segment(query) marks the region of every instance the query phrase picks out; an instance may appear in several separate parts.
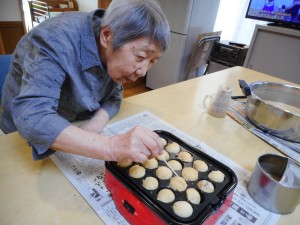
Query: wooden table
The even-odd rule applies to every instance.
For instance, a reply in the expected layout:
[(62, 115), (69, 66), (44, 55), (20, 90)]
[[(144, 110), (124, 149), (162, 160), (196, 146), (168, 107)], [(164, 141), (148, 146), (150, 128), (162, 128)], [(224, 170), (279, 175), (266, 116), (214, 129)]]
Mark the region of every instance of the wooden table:
[[(235, 67), (204, 76), (124, 99), (119, 114), (110, 121), (112, 123), (127, 117), (146, 110), (154, 114), (189, 135), (195, 137), (252, 172), (258, 156), (265, 153), (275, 153), (280, 154), (280, 152), (251, 133), (228, 116), (222, 119), (215, 118), (207, 114), (202, 103), (205, 95), (214, 93), (220, 84), (228, 83), (234, 88), (233, 95), (243, 95), (238, 84), (238, 79), (243, 79), (250, 83), (256, 81), (275, 81), (287, 83), (292, 83), (241, 67)], [(16, 132), (8, 135), (0, 137), (0, 156), (1, 160), (0, 167), (0, 224), (41, 224), (45, 225), (64, 224), (77, 225), (88, 224), (104, 224), (101, 220), (72, 185), (57, 168), (51, 160), (33, 161), (31, 155), (31, 150), (23, 139)], [(292, 214), (282, 216), (278, 224), (299, 224), (300, 207), (299, 205)]]

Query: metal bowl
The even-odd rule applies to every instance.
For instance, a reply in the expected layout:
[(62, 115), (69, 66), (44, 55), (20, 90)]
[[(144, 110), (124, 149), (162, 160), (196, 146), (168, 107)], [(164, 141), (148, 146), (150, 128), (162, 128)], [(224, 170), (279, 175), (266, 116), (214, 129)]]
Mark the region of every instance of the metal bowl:
[(251, 197), (259, 204), (268, 210), (277, 213), (283, 214), (287, 214), (292, 213), (300, 202), (300, 165), (295, 161), (287, 157), (282, 156), (273, 154), (266, 154), (259, 157), (257, 161), (254, 169), (247, 186), (247, 189)]
[(270, 82), (254, 82), (249, 85), (252, 94), (247, 96), (246, 110), (246, 114), (250, 121), (263, 130), (273, 135), (283, 139), (295, 142), (300, 142), (300, 88), (293, 86), (280, 83)]

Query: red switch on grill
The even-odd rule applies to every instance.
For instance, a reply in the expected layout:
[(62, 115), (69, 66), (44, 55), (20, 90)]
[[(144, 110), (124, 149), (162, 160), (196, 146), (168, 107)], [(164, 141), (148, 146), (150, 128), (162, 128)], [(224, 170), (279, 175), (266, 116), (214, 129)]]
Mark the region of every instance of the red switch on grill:
[(123, 206), (126, 208), (129, 213), (134, 214), (135, 208), (129, 204), (125, 199), (123, 202)]

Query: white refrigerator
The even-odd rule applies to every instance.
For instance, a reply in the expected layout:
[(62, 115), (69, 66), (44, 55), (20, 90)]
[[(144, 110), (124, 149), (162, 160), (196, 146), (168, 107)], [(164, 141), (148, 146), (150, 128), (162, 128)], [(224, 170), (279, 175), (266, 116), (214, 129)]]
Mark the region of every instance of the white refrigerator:
[(184, 71), (198, 36), (200, 33), (211, 32), (213, 31), (220, 0), (157, 0), (165, 13), (169, 22), (171, 31), (169, 48), (155, 65), (148, 71), (146, 81), (146, 86), (152, 89), (155, 89), (179, 82), (183, 80)]

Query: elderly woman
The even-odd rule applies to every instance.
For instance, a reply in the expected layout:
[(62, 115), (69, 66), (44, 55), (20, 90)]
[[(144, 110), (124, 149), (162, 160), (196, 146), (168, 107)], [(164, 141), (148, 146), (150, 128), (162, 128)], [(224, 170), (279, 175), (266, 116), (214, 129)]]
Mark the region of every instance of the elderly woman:
[[(163, 145), (157, 134), (143, 127), (136, 127), (127, 133), (110, 137), (99, 134), (107, 123), (119, 110), (122, 97), (122, 83), (135, 80), (139, 77), (145, 76), (146, 73), (168, 47), (169, 41), (169, 26), (164, 13), (154, 0), (119, 0), (112, 2), (106, 11), (100, 9), (88, 14), (80, 12), (65, 13), (45, 21), (32, 30), (21, 39), (14, 53), (10, 70), (5, 81), (3, 92), (0, 128), (6, 133), (17, 131), (25, 138), (31, 147), (34, 159), (42, 159), (57, 150), (94, 158), (112, 161), (132, 161), (141, 162), (162, 152)], [(83, 119), (87, 121), (80, 127), (74, 126), (70, 122)]]

